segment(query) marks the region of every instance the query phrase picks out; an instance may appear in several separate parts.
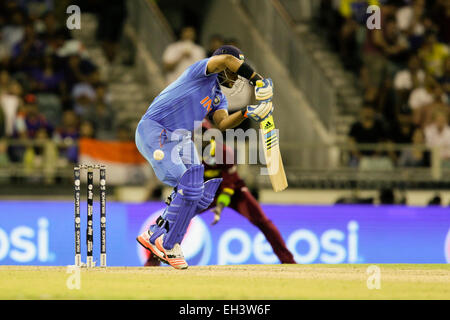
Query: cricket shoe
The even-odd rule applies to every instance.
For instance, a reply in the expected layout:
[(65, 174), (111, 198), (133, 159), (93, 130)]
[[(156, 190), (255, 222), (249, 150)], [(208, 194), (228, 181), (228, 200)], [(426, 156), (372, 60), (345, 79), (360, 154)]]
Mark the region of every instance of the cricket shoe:
[(187, 269), (188, 265), (184, 258), (184, 256), (182, 252), (181, 247), (179, 243), (176, 243), (173, 248), (169, 250), (164, 248), (163, 243), (163, 238), (164, 234), (163, 234), (155, 240), (155, 244), (158, 250), (164, 254), (164, 259), (173, 267), (177, 269)]
[(159, 260), (167, 264), (169, 264), (169, 263), (164, 257), (164, 253), (159, 250), (155, 245), (150, 242), (150, 236), (151, 238), (152, 234), (154, 233), (149, 230), (146, 230), (148, 231), (145, 231), (140, 235), (136, 238), (137, 242), (141, 245), (146, 249), (153, 253)]

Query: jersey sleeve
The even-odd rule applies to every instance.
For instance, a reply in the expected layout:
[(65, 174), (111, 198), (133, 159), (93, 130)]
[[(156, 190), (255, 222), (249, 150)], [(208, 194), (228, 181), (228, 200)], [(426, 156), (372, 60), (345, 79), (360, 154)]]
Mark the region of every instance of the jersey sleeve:
[(215, 74), (208, 74), (206, 73), (207, 65), (209, 58), (205, 58), (191, 65), (187, 70), (187, 76), (193, 79), (210, 76)]

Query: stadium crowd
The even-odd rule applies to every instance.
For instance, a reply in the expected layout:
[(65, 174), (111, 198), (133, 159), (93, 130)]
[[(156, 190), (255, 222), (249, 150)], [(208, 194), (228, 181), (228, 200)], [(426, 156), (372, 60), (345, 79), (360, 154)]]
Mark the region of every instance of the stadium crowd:
[[(369, 143), (390, 142), (398, 144), (413, 144), (417, 147), (399, 152), (391, 152), (387, 158), (393, 165), (408, 166), (429, 166), (429, 153), (419, 146), (440, 147), (442, 163), (446, 166), (450, 166), (450, 129), (449, 125), (450, 77), (450, 0), (349, 0), (331, 1), (323, 0), (321, 4), (319, 23), (325, 28), (330, 44), (339, 54), (346, 68), (357, 75), (358, 83), (364, 99), (359, 120), (352, 125), (349, 134), (351, 143)], [(367, 20), (374, 12), (366, 13), (369, 5), (377, 5), (380, 11), (380, 29), (368, 29)], [(362, 158), (370, 158), (383, 153), (369, 150), (362, 151), (354, 147), (352, 163), (358, 164)]]
[[(8, 0), (0, 3), (0, 166), (5, 168), (12, 163), (20, 163), (31, 168), (33, 162), (46, 163), (54, 163), (58, 161), (74, 163), (78, 162), (78, 147), (77, 142), (81, 137), (123, 140), (123, 126), (116, 124), (107, 83), (101, 77), (98, 66), (91, 60), (82, 42), (72, 34), (66, 25), (67, 17), (66, 8), (73, 3), (82, 7), (83, 12), (87, 11), (97, 14), (98, 24), (96, 39), (101, 46), (107, 61), (114, 62), (126, 10), (123, 0), (110, 1), (107, 6), (102, 6), (102, 0), (53, 1), (35, 0), (26, 1)], [(178, 39), (166, 49), (163, 59), (166, 78), (169, 82), (182, 73), (186, 67), (196, 61), (212, 55), (213, 51), (224, 43), (235, 44), (234, 39), (225, 39), (219, 35), (213, 35), (205, 48), (197, 43), (198, 25), (191, 26), (192, 20), (183, 21), (184, 25), (170, 24), (179, 34)], [(169, 17), (173, 16), (168, 13), (164, 12)]]
[[(78, 152), (76, 142), (81, 137), (95, 137), (101, 139), (115, 138), (116, 132), (113, 123), (114, 116), (107, 85), (100, 75), (99, 69), (89, 57), (82, 42), (72, 37), (71, 31), (66, 26), (67, 15), (66, 8), (71, 4), (67, 1), (20, 1), (6, 0), (0, 2), (0, 166), (5, 166), (9, 163), (30, 163), (41, 157), (55, 161), (62, 160), (77, 163)], [(99, 15), (99, 24), (97, 40), (101, 41), (108, 61), (112, 61), (114, 56), (113, 45), (103, 40), (114, 39), (104, 31), (111, 32), (108, 26), (104, 27), (102, 21), (102, 15), (108, 17), (109, 10), (104, 9)], [(66, 148), (58, 148), (61, 142), (65, 142)], [(25, 141), (39, 141), (43, 143), (25, 143)], [(120, 31), (116, 29), (115, 40)], [(115, 20), (116, 24), (120, 26), (120, 21)], [(111, 5), (113, 11), (117, 6)], [(83, 2), (74, 1), (77, 5)]]

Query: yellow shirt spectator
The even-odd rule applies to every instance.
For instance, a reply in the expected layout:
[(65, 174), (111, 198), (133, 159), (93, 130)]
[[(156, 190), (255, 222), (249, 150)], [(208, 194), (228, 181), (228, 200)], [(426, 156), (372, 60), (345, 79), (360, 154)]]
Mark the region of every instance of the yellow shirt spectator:
[(441, 77), (443, 70), (444, 62), (447, 57), (449, 57), (450, 53), (449, 47), (441, 43), (437, 42), (428, 46), (421, 50), (420, 55), (423, 61), (426, 70), (434, 76), (437, 77)]
[(375, 5), (379, 6), (379, 0), (341, 0), (340, 3), (339, 11), (341, 15), (345, 18), (350, 18), (352, 15), (352, 4), (360, 2), (364, 3), (368, 3), (369, 7), (371, 5)]

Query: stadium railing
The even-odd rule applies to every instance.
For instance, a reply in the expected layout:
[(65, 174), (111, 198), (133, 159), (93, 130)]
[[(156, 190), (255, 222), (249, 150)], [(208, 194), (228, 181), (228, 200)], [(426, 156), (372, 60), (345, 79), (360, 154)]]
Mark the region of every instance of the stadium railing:
[[(327, 149), (335, 158), (331, 161), (324, 161), (323, 165), (311, 167), (299, 161), (295, 164), (284, 165), (290, 188), (340, 188), (344, 189), (355, 188), (365, 189), (387, 187), (393, 187), (419, 189), (450, 189), (450, 159), (442, 159), (440, 147), (431, 148), (424, 145), (396, 144), (389, 143), (377, 144), (359, 144), (342, 143), (338, 144), (285, 144), (282, 148), (283, 157), (291, 153), (300, 153), (313, 154), (322, 149)], [(77, 141), (73, 140), (65, 140), (57, 141), (50, 139), (35, 140), (23, 139), (0, 140), (1, 150), (11, 152), (11, 148), (19, 149), (23, 153), (19, 161), (3, 161), (0, 153), (0, 183), (9, 183), (11, 178), (23, 178), (31, 184), (36, 183), (56, 184), (63, 180), (67, 182), (73, 178), (73, 163), (66, 154), (67, 148), (78, 148)], [(267, 176), (259, 174), (264, 161), (259, 158), (257, 165), (244, 165), (249, 170), (244, 170), (244, 178), (249, 185), (260, 188), (270, 188), (270, 182)], [(411, 152), (412, 150), (424, 153), (424, 164), (413, 166), (400, 165), (397, 161), (402, 152)], [(364, 156), (360, 161), (356, 161), (352, 154), (356, 149), (361, 152), (370, 151), (378, 155)], [(262, 154), (257, 145), (250, 145), (249, 149), (244, 150), (248, 162), (248, 152), (254, 152)], [(239, 146), (235, 153), (238, 158), (241, 150)]]
[[(285, 170), (290, 187), (298, 188), (325, 189), (331, 188), (336, 189), (378, 189), (384, 187), (390, 187), (420, 189), (450, 189), (450, 159), (442, 159), (440, 147), (431, 148), (425, 145), (414, 144), (395, 144), (391, 143), (369, 144), (336, 143), (330, 144), (293, 144), (285, 143), (282, 147), (283, 158), (298, 154), (314, 154), (322, 150), (328, 150), (334, 159), (320, 162), (320, 165), (312, 167), (299, 161), (295, 164), (285, 164)], [(247, 176), (257, 178), (252, 180), (254, 184), (261, 188), (270, 188), (270, 182), (267, 176), (258, 174), (261, 166), (248, 166)], [(410, 153), (414, 152), (423, 153), (423, 163), (414, 165), (401, 163), (400, 159), (403, 152)], [(358, 161), (354, 155), (355, 150), (365, 153), (369, 152), (373, 155), (362, 156)], [(258, 152), (253, 150), (247, 152)]]
[(67, 153), (69, 148), (75, 148), (71, 153), (75, 158), (77, 156), (78, 144), (76, 140), (70, 139), (59, 140), (47, 139), (0, 139), (1, 150), (0, 155), (0, 183), (9, 183), (11, 178), (24, 178), (31, 183), (36, 182), (50, 184), (55, 184), (57, 179), (68, 179), (73, 177), (73, 164), (76, 159), (71, 160)]

